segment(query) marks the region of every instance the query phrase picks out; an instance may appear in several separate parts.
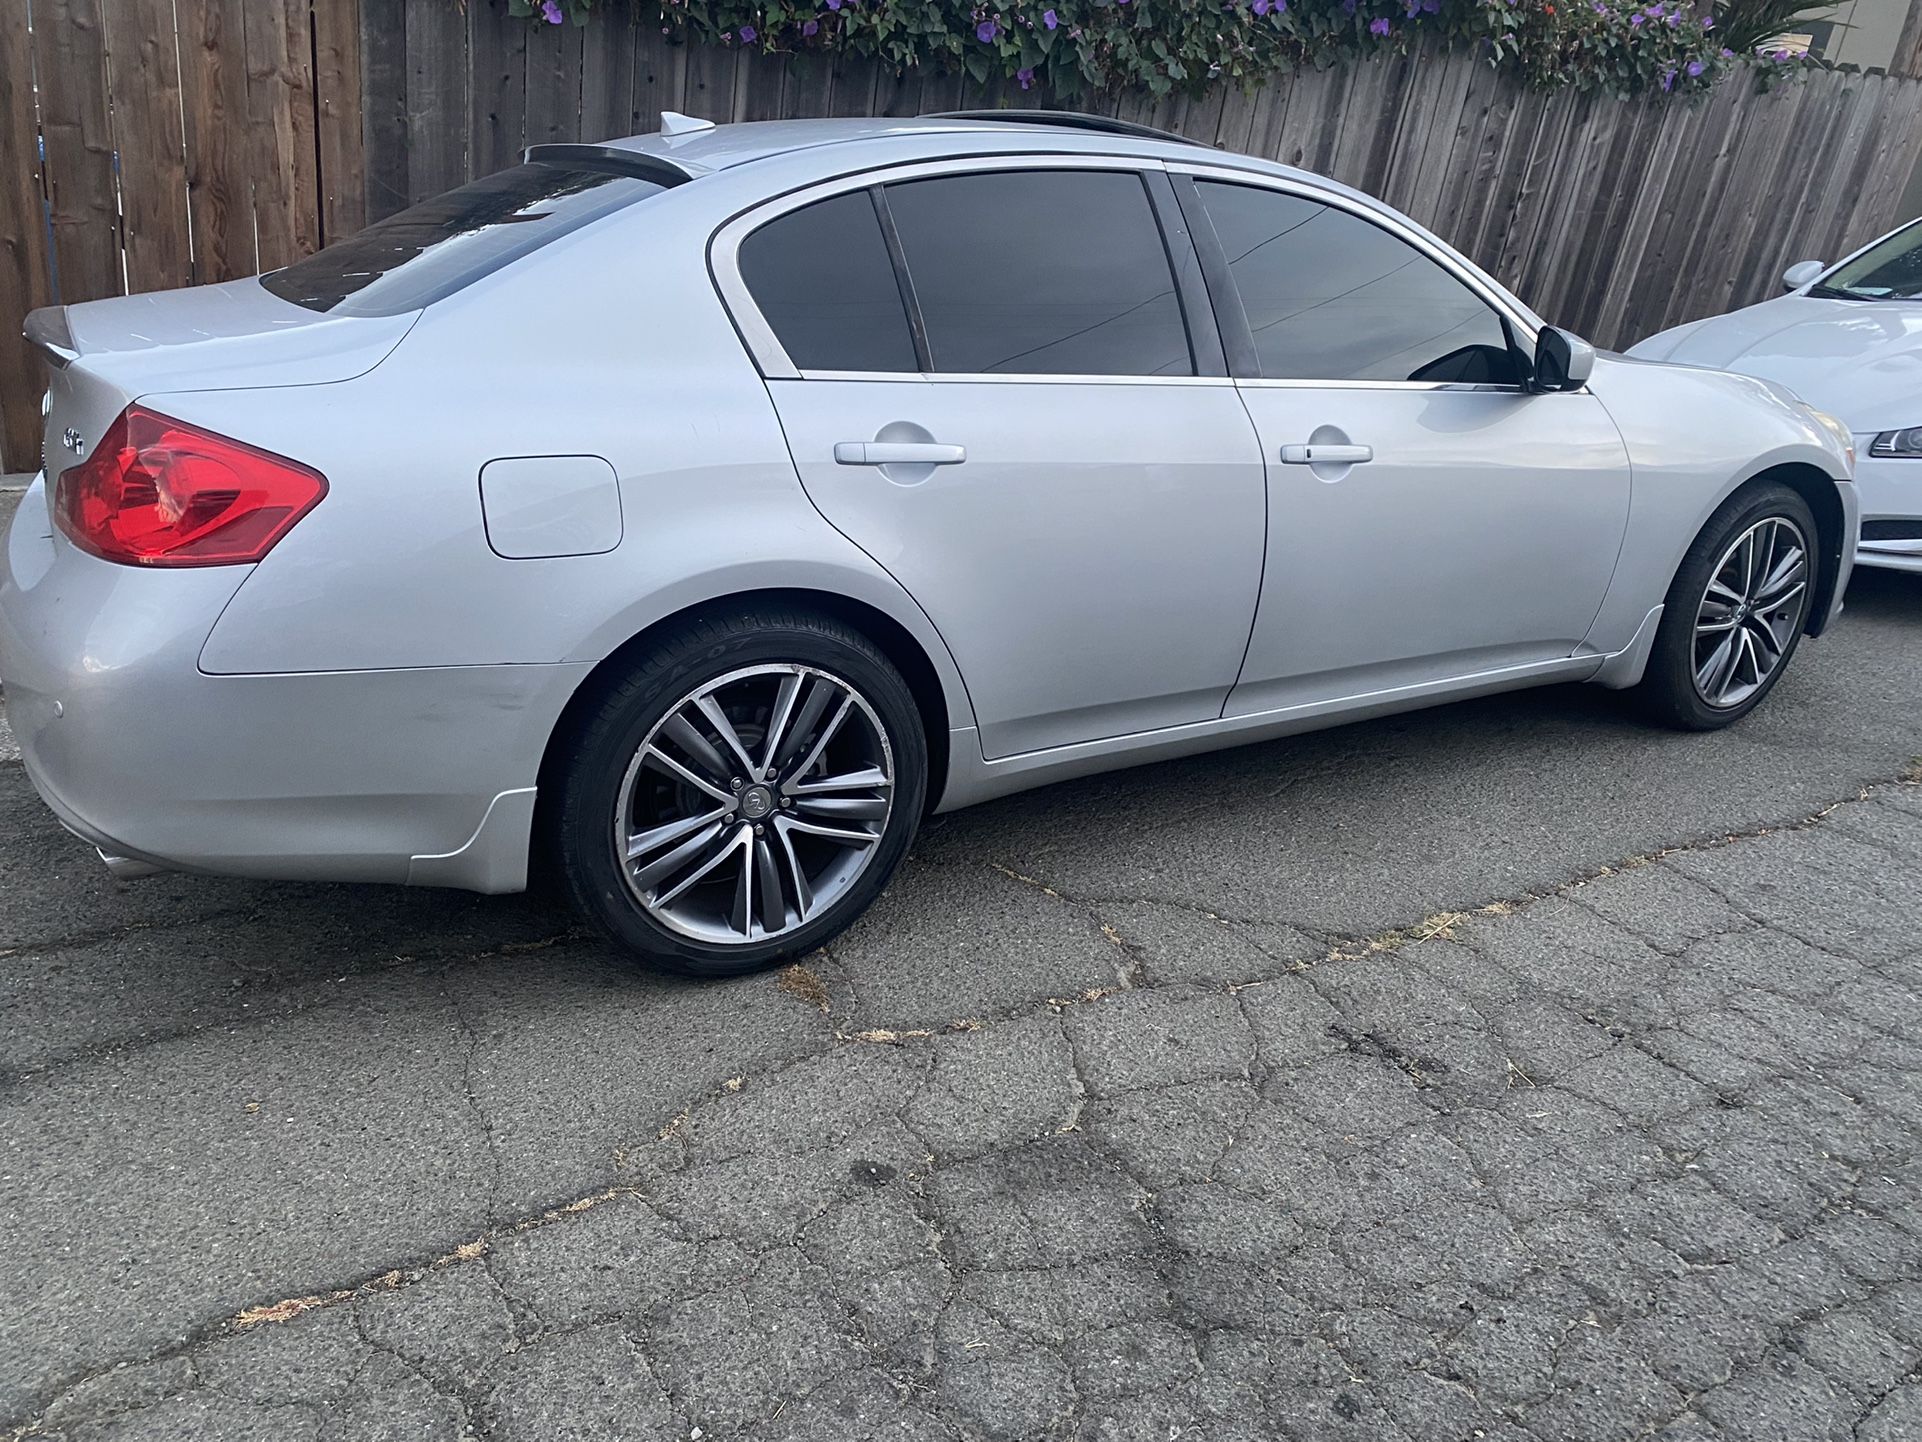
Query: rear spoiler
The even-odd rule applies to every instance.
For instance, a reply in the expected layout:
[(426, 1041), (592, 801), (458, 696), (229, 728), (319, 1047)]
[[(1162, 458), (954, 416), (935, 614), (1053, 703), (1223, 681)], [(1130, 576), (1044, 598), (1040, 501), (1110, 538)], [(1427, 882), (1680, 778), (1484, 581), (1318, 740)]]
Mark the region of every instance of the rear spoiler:
[(648, 180), (669, 189), (694, 178), (692, 173), (671, 161), (619, 146), (572, 143), (544, 143), (527, 147), (522, 155), (526, 163), (545, 162), (580, 169), (596, 170)]
[(73, 340), (68, 322), (67, 307), (61, 305), (40, 308), (30, 312), (25, 321), (24, 336), (56, 369), (64, 369), (80, 356)]

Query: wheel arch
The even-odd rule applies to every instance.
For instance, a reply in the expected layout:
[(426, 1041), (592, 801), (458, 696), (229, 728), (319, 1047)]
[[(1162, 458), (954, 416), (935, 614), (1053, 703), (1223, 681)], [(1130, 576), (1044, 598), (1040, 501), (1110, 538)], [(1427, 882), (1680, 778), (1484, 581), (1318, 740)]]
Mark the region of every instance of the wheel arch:
[(1733, 494), (1739, 494), (1758, 485), (1773, 482), (1786, 485), (1808, 504), (1818, 530), (1819, 563), (1805, 631), (1809, 636), (1819, 636), (1826, 630), (1847, 544), (1844, 508), (1833, 478), (1813, 463), (1789, 462), (1770, 466), (1745, 481)]
[(608, 653), (577, 685), (550, 731), (540, 763), (537, 782), (535, 834), (540, 835), (548, 804), (558, 793), (558, 769), (565, 761), (569, 743), (612, 683), (627, 672), (665, 634), (701, 616), (762, 606), (809, 610), (838, 620), (868, 637), (904, 677), (922, 721), (929, 755), (929, 779), (924, 815), (933, 813), (949, 781), (950, 730), (972, 724), (967, 715), (956, 716), (940, 669), (920, 639), (901, 622), (874, 604), (834, 592), (798, 587), (772, 587), (728, 593), (691, 603), (656, 619)]

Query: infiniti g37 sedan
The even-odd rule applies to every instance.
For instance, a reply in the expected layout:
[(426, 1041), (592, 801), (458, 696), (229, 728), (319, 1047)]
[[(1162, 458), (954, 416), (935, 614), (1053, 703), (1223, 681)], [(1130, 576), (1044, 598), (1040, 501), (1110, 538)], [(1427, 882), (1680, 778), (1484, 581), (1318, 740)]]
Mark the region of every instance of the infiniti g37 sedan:
[(256, 280), (36, 311), (28, 333), (50, 360), (45, 470), (21, 505), (0, 571), (0, 675), (30, 775), (51, 809), (123, 874), (147, 869), (515, 890), (546, 860), (589, 916), (650, 964), (715, 976), (798, 955), (844, 928), (884, 887), (924, 816), (1057, 779), (1510, 688), (1575, 679), (1638, 691), (1656, 718), (1688, 729), (1722, 727), (1754, 708), (1839, 607), (1858, 523), (1847, 431), (1764, 380), (1596, 355), (1421, 228), (1363, 195), (1312, 175), (1084, 117), (1009, 114), (716, 126), (668, 115), (664, 133), (602, 146), (558, 145)]

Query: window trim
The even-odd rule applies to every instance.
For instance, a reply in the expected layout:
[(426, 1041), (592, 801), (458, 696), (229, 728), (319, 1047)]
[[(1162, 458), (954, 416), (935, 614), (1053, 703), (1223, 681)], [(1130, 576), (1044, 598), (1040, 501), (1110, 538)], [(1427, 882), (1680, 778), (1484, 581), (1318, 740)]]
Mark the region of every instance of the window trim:
[(1512, 394), (1527, 393), (1527, 385), (1519, 384), (1263, 376), (1241, 296), (1196, 182), (1203, 180), (1267, 190), (1343, 211), (1390, 234), (1444, 270), (1483, 302), (1505, 326), (1512, 343), (1522, 342), (1530, 352), (1539, 339), (1536, 325), (1463, 261), (1440, 249), (1394, 216), (1308, 181), (1276, 177), (1230, 167), (1170, 162), (1166, 167), (1184, 209), (1195, 206), (1190, 222), (1232, 370), (1241, 386), (1267, 389), (1327, 388)]
[[(1219, 326), (1194, 259), (1183, 265), (1182, 247), (1193, 257), (1195, 243), (1185, 223), (1179, 235), (1169, 234), (1169, 223), (1158, 201), (1154, 177), (1168, 168), (1163, 161), (1138, 156), (1011, 153), (998, 155), (954, 156), (883, 167), (818, 182), (753, 205), (721, 225), (709, 240), (709, 271), (715, 287), (749, 354), (766, 380), (843, 380), (930, 383), (1233, 385), (1226, 364), (1216, 364), (1217, 374), (1204, 373), (1211, 361), (1220, 362), (1219, 351), (1206, 343)], [(1056, 170), (1123, 171), (1139, 178), (1166, 252), (1192, 360), (1200, 374), (1175, 376), (1111, 374), (1056, 374), (803, 370), (796, 366), (760, 311), (739, 270), (738, 249), (749, 234), (791, 212), (845, 193), (865, 190), (878, 195), (886, 186), (907, 181), (989, 172)], [(912, 286), (883, 196), (877, 204), (891, 256), (895, 261), (921, 361), (928, 364), (924, 331), (917, 331), (918, 301), (911, 301)], [(1204, 322), (1195, 311), (1197, 298), (1203, 306)]]

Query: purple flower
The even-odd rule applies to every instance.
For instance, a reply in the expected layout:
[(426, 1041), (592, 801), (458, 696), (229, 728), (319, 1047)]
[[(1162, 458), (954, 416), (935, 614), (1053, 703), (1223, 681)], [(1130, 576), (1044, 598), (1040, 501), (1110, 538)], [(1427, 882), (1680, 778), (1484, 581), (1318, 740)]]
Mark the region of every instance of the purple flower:
[(1044, 11), (1041, 19), (1045, 28), (1051, 31), (1057, 28), (1058, 18), (1055, 10), (1049, 9)]
[(991, 18), (980, 22), (977, 26), (976, 32), (978, 40), (983, 43), (992, 43), (999, 33), (999, 27), (996, 21)]
[(1702, 24), (1705, 31), (1712, 30), (1715, 24), (1714, 20), (1712, 16), (1704, 17)]
[(1021, 89), (1026, 90), (1032, 88), (1034, 77), (1032, 68), (1025, 67), (1017, 70), (1015, 78)]
[(819, 26), (817, 21), (810, 19), (802, 24), (801, 33), (804, 38), (810, 38), (818, 34)]
[(1392, 28), (1390, 21), (1385, 18), (1378, 18), (1371, 21), (1369, 27), (1370, 33), (1380, 37), (1390, 35)]
[(1254, 0), (1252, 7), (1253, 13), (1259, 16), (1267, 14), (1270, 7), (1269, 0)]
[(561, 25), (564, 21), (564, 15), (557, 0), (544, 0), (541, 8), (543, 19), (551, 25)]
[(738, 35), (743, 43), (753, 43), (757, 37), (757, 31), (752, 25), (744, 24), (739, 27)]
[(1664, 76), (1661, 83), (1661, 89), (1666, 92), (1672, 90), (1673, 85), (1677, 74), (1676, 70), (1670, 69)]
[(826, 0), (827, 8), (831, 11), (838, 12), (842, 6), (842, 0)]
[(1704, 72), (1705, 66), (1701, 60), (1691, 60), (1686, 68), (1687, 74), (1692, 78), (1697, 78)]
[(1352, 16), (1356, 11), (1358, 7), (1358, 0), (1342, 0), (1342, 8), (1345, 14)]
[(1732, 49), (1724, 47), (1720, 52), (1721, 58), (1726, 60), (1734, 58), (1734, 53)]
[(1630, 17), (1630, 25), (1634, 28), (1638, 28), (1642, 26), (1644, 22), (1644, 16), (1638, 13)]

